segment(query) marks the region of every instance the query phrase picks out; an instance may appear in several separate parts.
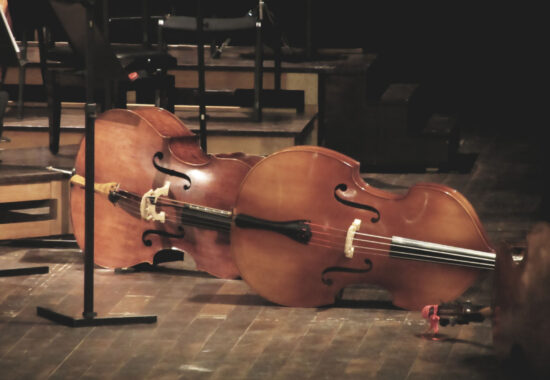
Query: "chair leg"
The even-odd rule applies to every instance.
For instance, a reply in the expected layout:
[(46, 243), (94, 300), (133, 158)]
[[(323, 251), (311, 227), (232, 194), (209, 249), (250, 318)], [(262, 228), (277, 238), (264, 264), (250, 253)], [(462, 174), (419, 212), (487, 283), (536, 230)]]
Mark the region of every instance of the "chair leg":
[(197, 37), (198, 43), (197, 43), (198, 71), (198, 98), (199, 108), (199, 132), (201, 149), (206, 153), (207, 152), (206, 119), (207, 121), (205, 98), (204, 94), (205, 92), (205, 74), (204, 51), (203, 21), (201, 0), (197, 1)]
[(127, 108), (127, 95), (128, 87), (125, 83), (121, 81), (117, 81), (113, 87), (114, 95), (113, 94), (114, 102), (114, 107), (119, 108)]
[(10, 141), (2, 137), (3, 129), (3, 121), (5, 110), (6, 109), (9, 97), (7, 92), (4, 91), (0, 91), (0, 142), (6, 141)]
[[(262, 20), (259, 18), (256, 24), (256, 35), (255, 58), (254, 83), (254, 93), (253, 114), (253, 118), (256, 122), (260, 122), (262, 119), (262, 114), (261, 93), (263, 86), (263, 53), (262, 30)], [(260, 14), (262, 13), (260, 10)]]
[(49, 140), (49, 149), (53, 154), (57, 154), (59, 150), (60, 130), (61, 107), (61, 103), (58, 86), (56, 82), (55, 73), (50, 71), (47, 75), (48, 79), (47, 80), (46, 86), (48, 105)]
[(104, 80), (103, 89), (103, 98), (104, 106), (106, 110), (111, 109), (113, 108), (116, 101), (117, 97), (118, 88), (117, 87), (118, 85), (112, 81), (106, 79)]
[(205, 100), (205, 78), (204, 55), (204, 46), (201, 40), (198, 44), (198, 55), (199, 59), (198, 70), (198, 80), (199, 84), (198, 91), (199, 115), (199, 132), (201, 149), (206, 153), (207, 151), (207, 131), (206, 133), (207, 125), (206, 105)]
[(18, 94), (17, 108), (18, 110), (18, 117), (19, 119), (23, 119), (24, 97), (24, 90), (26, 79), (26, 66), (22, 64), (19, 68), (19, 73)]
[(274, 88), (277, 92), (281, 90), (281, 77), (282, 51), (280, 43), (279, 44), (276, 40), (274, 47)]
[(60, 124), (61, 106), (61, 102), (56, 102), (54, 106), (50, 106), (49, 115), (49, 146), (50, 150), (53, 154), (57, 154), (59, 150), (60, 132)]
[(20, 54), (19, 78), (18, 89), (18, 102), (17, 100), (18, 118), (23, 120), (24, 95), (24, 90), (26, 79), (27, 50), (28, 44), (27, 40), (27, 36), (28, 30), (24, 30), (22, 37), (22, 44)]
[(175, 110), (175, 79), (174, 75), (164, 74), (159, 78), (160, 86), (158, 100), (158, 106), (167, 110), (173, 114)]

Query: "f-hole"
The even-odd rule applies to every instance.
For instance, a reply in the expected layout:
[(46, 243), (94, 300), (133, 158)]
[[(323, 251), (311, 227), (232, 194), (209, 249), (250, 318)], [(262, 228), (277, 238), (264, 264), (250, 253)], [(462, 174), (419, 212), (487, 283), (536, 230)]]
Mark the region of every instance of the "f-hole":
[(170, 238), (184, 238), (185, 234), (185, 233), (184, 229), (180, 226), (178, 226), (178, 231), (181, 233), (177, 234), (173, 234), (165, 231), (159, 230), (147, 230), (143, 232), (142, 237), (142, 243), (146, 246), (152, 246), (152, 241), (147, 237), (150, 235), (155, 235), (162, 236)]
[(185, 174), (171, 169), (165, 168), (156, 163), (155, 160), (158, 159), (159, 161), (163, 159), (164, 156), (162, 152), (156, 152), (153, 157), (152, 162), (155, 168), (161, 172), (167, 174), (171, 176), (175, 176), (183, 179), (189, 183), (183, 186), (184, 190), (188, 190), (191, 186), (191, 180), (189, 176)]
[(340, 197), (339, 196), (337, 191), (339, 190), (343, 192), (347, 191), (347, 185), (342, 183), (337, 185), (334, 190), (334, 196), (337, 201), (347, 206), (361, 209), (369, 211), (374, 213), (377, 215), (371, 219), (371, 223), (377, 223), (380, 219), (381, 216), (379, 211), (375, 208), (373, 206), (367, 205), (362, 204), (346, 200)]
[(371, 271), (373, 265), (371, 259), (365, 259), (364, 262), (367, 266), (363, 269), (359, 269), (344, 267), (329, 267), (325, 269), (322, 273), (321, 281), (326, 285), (330, 287), (333, 283), (333, 280), (325, 276), (329, 273), (337, 272), (344, 273), (366, 273)]

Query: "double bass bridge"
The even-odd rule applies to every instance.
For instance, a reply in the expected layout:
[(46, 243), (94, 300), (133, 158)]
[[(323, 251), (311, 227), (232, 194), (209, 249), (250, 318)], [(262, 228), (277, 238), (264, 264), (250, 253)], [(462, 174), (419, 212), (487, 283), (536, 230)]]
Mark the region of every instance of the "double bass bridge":
[(162, 187), (156, 189), (152, 189), (145, 193), (142, 198), (140, 204), (140, 214), (143, 219), (149, 221), (158, 221), (162, 223), (165, 223), (166, 216), (164, 211), (158, 212), (156, 208), (157, 201), (160, 196), (167, 196), (169, 192), (170, 182), (166, 181)]

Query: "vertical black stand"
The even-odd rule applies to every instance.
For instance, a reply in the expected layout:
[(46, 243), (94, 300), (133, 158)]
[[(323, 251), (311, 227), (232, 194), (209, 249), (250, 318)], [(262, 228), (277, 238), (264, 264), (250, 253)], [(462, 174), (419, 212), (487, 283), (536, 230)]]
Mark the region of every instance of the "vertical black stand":
[(262, 70), (263, 54), (262, 29), (264, 6), (264, 0), (259, 0), (258, 9), (258, 16), (256, 24), (255, 68), (254, 74), (255, 76), (254, 101), (253, 108), (253, 118), (255, 122), (260, 122), (262, 118), (261, 106), (261, 93), (263, 85), (263, 74)]
[(94, 164), (94, 141), (95, 137), (94, 130), (96, 114), (96, 105), (94, 101), (94, 58), (92, 53), (94, 44), (94, 0), (87, 0), (86, 5), (87, 26), (86, 31), (87, 44), (86, 65), (86, 90), (85, 123), (85, 219), (84, 276), (84, 310), (82, 319), (76, 319), (42, 307), (37, 307), (37, 315), (70, 327), (79, 327), (146, 323), (156, 323), (157, 316), (133, 316), (97, 318), (94, 309), (94, 185), (95, 181)]
[(26, 80), (27, 51), (27, 45), (28, 47), (27, 38), (27, 31), (25, 30), (22, 36), (22, 45), (20, 57), (19, 77), (18, 94), (18, 100), (17, 104), (18, 112), (18, 118), (23, 120), (24, 104), (24, 88)]
[(313, 19), (312, 12), (312, 0), (306, 0), (306, 20), (305, 43), (305, 57), (309, 60), (313, 58), (314, 49), (313, 45), (312, 32), (312, 22), (313, 24), (312, 17)]
[(199, 123), (200, 129), (199, 131), (201, 148), (205, 153), (207, 152), (206, 121), (205, 91), (205, 74), (204, 51), (204, 40), (203, 31), (204, 29), (202, 11), (202, 0), (197, 0), (197, 40), (198, 68), (198, 92), (199, 114)]

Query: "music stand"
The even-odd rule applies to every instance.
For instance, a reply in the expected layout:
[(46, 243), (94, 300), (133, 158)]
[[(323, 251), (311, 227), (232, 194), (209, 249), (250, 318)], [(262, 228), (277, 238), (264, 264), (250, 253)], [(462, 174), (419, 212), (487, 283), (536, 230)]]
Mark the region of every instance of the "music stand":
[[(19, 50), (18, 46), (9, 26), (3, 11), (0, 8), (0, 67), (19, 67), (20, 63), (18, 54)], [(38, 267), (30, 267), (7, 269), (0, 269), (0, 277), (25, 275), (49, 273), (49, 266), (40, 266)], [(10, 140), (2, 138), (3, 126), (3, 117), (6, 106), (7, 106), (8, 96), (6, 92), (2, 91), (0, 94), (0, 142)]]
[[(70, 327), (80, 327), (148, 323), (156, 323), (157, 316), (148, 316), (96, 317), (93, 298), (94, 284), (94, 186), (95, 181), (94, 168), (94, 131), (97, 106), (94, 100), (94, 91), (95, 67), (109, 67), (110, 61), (106, 63), (101, 61), (101, 57), (110, 57), (107, 53), (98, 51), (98, 47), (95, 43), (95, 36), (97, 32), (93, 18), (95, 4), (94, 0), (69, 1), (55, 0), (49, 0), (50, 4), (68, 35), (74, 38), (84, 37), (86, 46), (86, 94), (85, 117), (85, 214), (84, 281), (84, 303), (83, 318), (74, 318), (43, 307), (37, 307), (37, 315)], [(81, 17), (85, 17), (85, 23), (80, 22)], [(76, 26), (80, 29), (76, 31), (71, 29)]]

